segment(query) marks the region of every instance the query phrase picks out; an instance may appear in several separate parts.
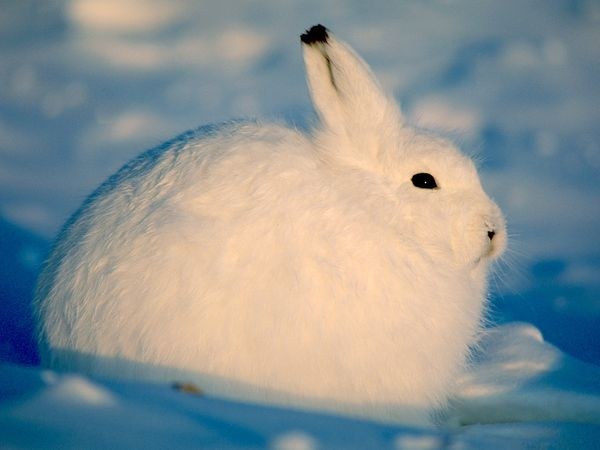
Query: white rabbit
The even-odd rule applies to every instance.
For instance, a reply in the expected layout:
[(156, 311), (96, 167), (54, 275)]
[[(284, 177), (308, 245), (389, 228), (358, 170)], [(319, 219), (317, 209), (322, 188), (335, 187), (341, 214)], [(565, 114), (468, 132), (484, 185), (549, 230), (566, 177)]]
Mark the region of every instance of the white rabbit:
[(196, 130), (134, 159), (93, 193), (65, 226), (40, 278), (36, 295), (42, 362), (49, 367), (85, 371), (96, 375), (171, 380), (184, 377), (210, 394), (251, 401), (322, 409), (393, 422), (428, 423), (430, 413), (445, 404), (480, 327), (485, 301), (488, 263), (504, 250), (506, 235), (502, 213), (483, 191), (473, 163), (444, 140), (423, 135), (406, 126), (394, 101), (385, 94), (362, 59), (318, 24), (301, 37), (310, 93), (321, 123), (309, 136), (279, 125), (236, 123)]

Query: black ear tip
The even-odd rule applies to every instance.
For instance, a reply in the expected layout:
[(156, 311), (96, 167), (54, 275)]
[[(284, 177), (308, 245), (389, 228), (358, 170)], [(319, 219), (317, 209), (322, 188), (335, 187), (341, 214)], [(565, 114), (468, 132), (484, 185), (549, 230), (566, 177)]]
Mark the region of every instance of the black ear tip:
[(328, 37), (328, 32), (327, 28), (320, 24), (313, 26), (303, 34), (300, 36), (301, 42), (305, 44), (310, 45), (320, 42), (323, 43), (327, 42)]

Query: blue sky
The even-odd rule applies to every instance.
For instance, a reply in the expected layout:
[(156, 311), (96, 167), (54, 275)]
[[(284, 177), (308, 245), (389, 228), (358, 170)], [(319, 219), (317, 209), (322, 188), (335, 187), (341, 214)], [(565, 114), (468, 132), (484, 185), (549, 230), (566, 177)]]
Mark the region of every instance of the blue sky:
[[(0, 18), (0, 188), (0, 292), (4, 304), (0, 319), (5, 328), (0, 355), (11, 360), (32, 350), (14, 345), (25, 342), (31, 321), (27, 317), (28, 294), (47, 246), (65, 219), (95, 186), (133, 156), (191, 127), (227, 119), (248, 117), (282, 121), (306, 128), (314, 119), (305, 85), (298, 35), (312, 24), (323, 23), (356, 48), (371, 65), (385, 87), (394, 93), (410, 123), (448, 135), (480, 161), (483, 183), (505, 212), (512, 237), (509, 253), (493, 281), (493, 316), (498, 320), (518, 319), (536, 322), (548, 340), (580, 358), (600, 362), (600, 107), (600, 3), (593, 1), (414, 1), (392, 2), (331, 1), (279, 2), (274, 0), (202, 2), (187, 0), (75, 0), (62, 2), (3, 2)], [(21, 329), (13, 325), (15, 315), (25, 317)]]

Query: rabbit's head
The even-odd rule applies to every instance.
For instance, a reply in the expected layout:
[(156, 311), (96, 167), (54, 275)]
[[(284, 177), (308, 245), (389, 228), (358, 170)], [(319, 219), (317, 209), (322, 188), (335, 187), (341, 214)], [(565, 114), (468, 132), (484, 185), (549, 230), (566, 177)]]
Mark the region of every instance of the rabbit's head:
[(454, 267), (466, 267), (479, 274), (484, 274), (488, 262), (500, 255), (506, 246), (505, 224), (500, 208), (484, 193), (474, 163), (446, 140), (420, 133), (407, 126), (397, 105), (382, 89), (366, 64), (350, 47), (336, 39), (324, 26), (316, 25), (301, 36), (310, 94), (322, 124), (315, 133), (315, 140), (323, 156), (339, 164), (372, 172), (382, 177), (397, 202), (396, 216), (399, 232), (408, 242), (412, 242), (436, 261), (442, 261)]

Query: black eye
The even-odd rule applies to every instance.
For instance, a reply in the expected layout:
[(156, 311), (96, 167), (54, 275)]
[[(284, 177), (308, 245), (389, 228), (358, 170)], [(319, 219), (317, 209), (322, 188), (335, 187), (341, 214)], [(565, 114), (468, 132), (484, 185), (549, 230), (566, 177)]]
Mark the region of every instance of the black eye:
[(427, 173), (418, 173), (413, 176), (411, 180), (414, 186), (419, 188), (428, 189), (434, 189), (438, 187), (434, 178), (431, 174)]

